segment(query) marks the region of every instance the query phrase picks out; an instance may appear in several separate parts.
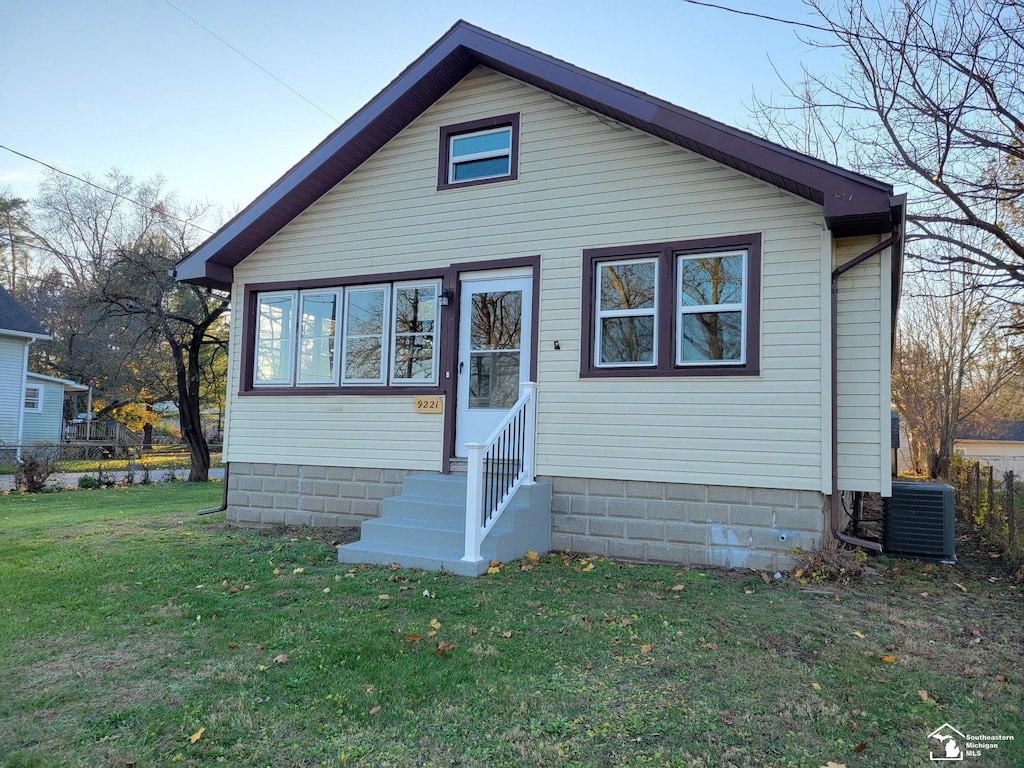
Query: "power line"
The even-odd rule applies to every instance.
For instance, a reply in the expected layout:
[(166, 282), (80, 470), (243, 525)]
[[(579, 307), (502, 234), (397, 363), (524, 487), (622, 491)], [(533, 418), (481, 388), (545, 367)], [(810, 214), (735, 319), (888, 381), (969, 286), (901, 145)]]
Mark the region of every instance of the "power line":
[[(64, 176), (71, 178), (88, 185), (100, 191), (133, 204), (146, 210), (151, 210), (153, 206), (146, 204), (120, 193), (102, 186), (90, 180), (63, 170), (57, 167), (31, 156), (0, 144), (0, 148), (44, 167)], [(189, 225), (212, 236), (213, 232), (191, 221), (163, 212), (166, 217), (180, 223)]]
[(164, 1), (172, 8), (226, 46), (309, 104), (330, 119), (335, 124), (342, 122), (326, 111), (310, 99), (254, 60), (220, 36), (168, 0)]
[[(976, 60), (999, 64), (1007, 64), (1004, 58), (986, 56), (978, 52), (960, 52), (908, 41), (898, 41), (881, 36), (862, 33), (851, 30), (841, 29), (843, 34), (859, 40), (883, 44), (892, 47), (910, 48), (933, 54), (940, 57), (952, 58), (959, 55), (967, 55)], [(791, 26), (837, 35), (836, 28), (808, 23), (735, 8), (703, 0), (680, 0), (683, 2), (692, 5)], [(1020, 28), (1010, 31), (1021, 32)]]

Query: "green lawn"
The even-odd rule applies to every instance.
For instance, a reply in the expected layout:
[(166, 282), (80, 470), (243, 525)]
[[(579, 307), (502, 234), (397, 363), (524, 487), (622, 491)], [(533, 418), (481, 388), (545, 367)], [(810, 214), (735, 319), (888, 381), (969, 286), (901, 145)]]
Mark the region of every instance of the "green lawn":
[(218, 505), (222, 486), (174, 484), (0, 498), (0, 765), (11, 766), (359, 766), (824, 766), (931, 766), (926, 733), (947, 722), (965, 733), (1016, 736), (974, 761), (979, 766), (1024, 766), (1022, 591), (980, 554), (953, 568), (882, 559), (863, 583), (847, 586), (681, 569), (646, 567), (554, 554), (473, 580), (422, 571), (340, 566), (328, 534), (308, 530), (271, 533), (227, 528), (222, 514), (196, 517), (195, 510)]

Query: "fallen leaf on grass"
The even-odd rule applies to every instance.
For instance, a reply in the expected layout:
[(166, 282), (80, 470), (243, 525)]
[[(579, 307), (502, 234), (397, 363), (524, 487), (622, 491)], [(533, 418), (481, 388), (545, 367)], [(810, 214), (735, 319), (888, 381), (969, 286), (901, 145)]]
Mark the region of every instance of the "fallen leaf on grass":
[(206, 730), (205, 726), (199, 728), (196, 732), (192, 734), (189, 738), (191, 744), (194, 744), (198, 742)]
[(407, 643), (417, 642), (421, 639), (420, 635), (416, 633), (407, 635), (403, 638), (402, 642)]
[(525, 559), (532, 565), (539, 565), (539, 556), (537, 552), (532, 550), (530, 550), (525, 553)]
[(297, 567), (293, 569), (293, 574), (301, 574), (305, 572), (305, 571), (304, 567)]
[(866, 750), (869, 747), (866, 741), (859, 744), (853, 749), (854, 753), (860, 753)]
[(512, 636), (512, 631), (510, 630), (506, 630), (501, 633), (501, 637), (506, 638), (511, 638)]
[(825, 765), (821, 766), (821, 768), (846, 768), (845, 764), (837, 763), (830, 761)]
[(289, 654), (283, 652), (274, 658), (275, 663), (282, 664), (288, 662), (289, 658)]
[(432, 618), (430, 622), (430, 626), (435, 630), (440, 629), (442, 625), (441, 625), (440, 621), (436, 618)]
[(650, 652), (653, 648), (653, 646), (649, 644), (645, 644), (641, 646), (641, 653), (645, 654)]
[(1008, 678), (1005, 675), (999, 674), (995, 676), (996, 681), (999, 682), (1004, 683), (1008, 682)]
[(366, 693), (370, 693), (373, 692), (374, 688), (374, 684), (367, 684), (363, 686)]
[(755, 594), (755, 590), (753, 588), (749, 587), (745, 587), (744, 590), (744, 594), (748, 595), (752, 595)]
[(493, 575), (499, 573), (501, 569), (501, 563), (496, 559), (492, 559), (489, 564), (487, 571), (487, 575)]
[(381, 710), (381, 706), (377, 705), (372, 708), (369, 712), (370, 716), (375, 716), (379, 714)]
[(265, 671), (270, 668), (269, 667), (265, 665), (261, 664), (258, 665), (258, 670), (261, 671)]
[(955, 586), (959, 588), (961, 591), (966, 593), (968, 591), (966, 587), (963, 585), (957, 582), (953, 582)]
[(378, 595), (378, 599), (381, 600), (390, 600), (390, 595), (385, 593), (382, 593)]
[(452, 650), (456, 648), (456, 644), (442, 640), (440, 640), (436, 649), (435, 648), (435, 653), (437, 656), (441, 656), (448, 651)]
[(228, 648), (231, 649), (236, 649), (238, 646), (237, 642), (229, 642), (228, 644)]
[(427, 598), (434, 599), (435, 597), (435, 593), (430, 591), (428, 590), (430, 589), (424, 589), (423, 593), (422, 593), (424, 597), (429, 597)]
[(918, 697), (923, 701), (927, 703), (930, 699), (928, 694), (924, 689), (920, 689), (917, 692)]
[(685, 589), (685, 584), (678, 584), (671, 587), (671, 591), (681, 591)]
[(812, 682), (812, 687), (816, 690), (821, 690), (821, 686), (820, 683), (816, 682)]
[(895, 663), (897, 658), (893, 655), (884, 655), (880, 657), (880, 661), (887, 663)]
[(765, 583), (770, 583), (771, 578), (767, 572), (761, 570), (760, 575), (761, 580)]
[(712, 651), (717, 650), (718, 646), (714, 643), (706, 642), (708, 643), (703, 643), (702, 645), (705, 649), (712, 650)]
[(582, 572), (588, 572), (592, 571), (595, 567), (593, 563), (588, 563), (587, 565), (582, 568)]
[(861, 639), (865, 639), (865, 635), (861, 632), (857, 630), (852, 631), (852, 635), (856, 637)]
[(473, 635), (478, 634), (479, 630), (476, 626), (472, 626), (468, 628), (468, 634)]

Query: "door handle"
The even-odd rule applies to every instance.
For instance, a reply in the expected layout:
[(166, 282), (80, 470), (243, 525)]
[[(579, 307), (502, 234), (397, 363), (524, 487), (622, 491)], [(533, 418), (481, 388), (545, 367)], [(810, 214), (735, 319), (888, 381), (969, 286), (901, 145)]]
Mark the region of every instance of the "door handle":
[(461, 375), (463, 371), (464, 363), (465, 362), (460, 361), (459, 364), (459, 374)]

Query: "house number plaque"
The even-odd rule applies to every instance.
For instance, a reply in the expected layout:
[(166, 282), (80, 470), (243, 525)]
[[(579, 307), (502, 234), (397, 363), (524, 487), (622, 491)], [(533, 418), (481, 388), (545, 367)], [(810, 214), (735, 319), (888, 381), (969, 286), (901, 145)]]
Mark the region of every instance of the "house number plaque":
[(439, 414), (443, 413), (443, 399), (439, 396), (428, 396), (426, 397), (413, 397), (414, 405), (416, 413), (432, 413)]

